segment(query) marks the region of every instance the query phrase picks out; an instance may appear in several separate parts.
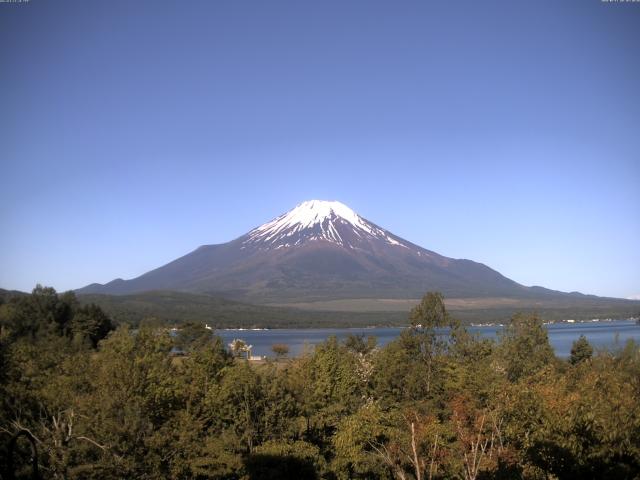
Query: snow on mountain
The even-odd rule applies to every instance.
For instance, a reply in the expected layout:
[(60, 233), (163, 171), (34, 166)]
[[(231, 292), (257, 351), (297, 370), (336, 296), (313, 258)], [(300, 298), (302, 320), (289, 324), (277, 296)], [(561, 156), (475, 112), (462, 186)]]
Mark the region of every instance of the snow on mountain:
[(310, 200), (300, 204), (291, 210), (249, 232), (243, 244), (257, 246), (262, 249), (276, 249), (297, 246), (308, 241), (324, 241), (350, 248), (357, 248), (358, 240), (377, 239), (389, 244), (409, 248), (401, 242), (393, 238), (389, 233), (364, 219), (343, 203), (336, 201)]

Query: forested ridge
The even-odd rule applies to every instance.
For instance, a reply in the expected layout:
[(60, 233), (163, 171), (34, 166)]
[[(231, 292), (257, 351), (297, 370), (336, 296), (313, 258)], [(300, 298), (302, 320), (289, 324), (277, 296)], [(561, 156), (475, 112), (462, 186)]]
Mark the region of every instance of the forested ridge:
[[(376, 346), (375, 339), (353, 336), (340, 343), (334, 337), (298, 358), (254, 364), (232, 356), (217, 337), (197, 323), (186, 326), (173, 338), (165, 328), (147, 320), (134, 330), (125, 324), (115, 325), (98, 305), (80, 305), (72, 293), (57, 294), (53, 289), (38, 287), (30, 294), (0, 300), (0, 469), (3, 478), (31, 478), (30, 438), (36, 446), (39, 477), (61, 479), (406, 479), (640, 479), (640, 348), (632, 342), (615, 352), (594, 352), (584, 337), (576, 341), (569, 360), (555, 358), (541, 319), (532, 314), (514, 316), (497, 342), (472, 336), (446, 311), (441, 294), (428, 293), (410, 313), (411, 326), (383, 349)], [(434, 333), (440, 327), (449, 327), (452, 333), (446, 340)], [(188, 353), (180, 358), (170, 354), (176, 345)], [(13, 454), (9, 456), (10, 443), (20, 431)]]

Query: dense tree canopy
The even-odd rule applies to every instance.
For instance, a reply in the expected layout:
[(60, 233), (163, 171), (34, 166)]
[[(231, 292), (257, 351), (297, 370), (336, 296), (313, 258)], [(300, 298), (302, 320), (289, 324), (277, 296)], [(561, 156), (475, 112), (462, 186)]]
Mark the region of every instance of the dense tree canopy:
[[(593, 353), (581, 338), (575, 343), (570, 362), (555, 358), (541, 320), (535, 316), (515, 316), (498, 341), (475, 338), (448, 316), (440, 295), (428, 294), (411, 315), (412, 326), (384, 348), (376, 347), (375, 340), (349, 336), (343, 343), (333, 337), (300, 357), (278, 362), (268, 361), (255, 364), (229, 354), (219, 337), (195, 323), (174, 335), (151, 322), (133, 331), (123, 324), (114, 331), (109, 318), (96, 307), (79, 307), (73, 296), (37, 286), (32, 295), (11, 299), (0, 306), (0, 471), (5, 479), (10, 439), (19, 431), (28, 431), (37, 445), (39, 470), (43, 478), (70, 479), (355, 479), (484, 479), (492, 478), (559, 479), (640, 479), (640, 349), (632, 342), (618, 351)], [(18, 478), (29, 478), (29, 444), (21, 437), (12, 456)], [(176, 345), (188, 353), (178, 358), (170, 353)]]
[(574, 365), (589, 359), (593, 356), (593, 349), (584, 335), (580, 335), (580, 337), (573, 343), (570, 354), (569, 362)]
[(0, 305), (0, 330), (6, 339), (20, 339), (28, 337), (32, 340), (54, 337), (76, 338), (76, 341), (85, 341), (91, 343), (94, 348), (114, 327), (110, 319), (98, 306), (91, 304), (84, 306), (80, 306), (73, 292), (67, 292), (60, 295), (52, 288), (38, 285), (33, 290), (31, 295), (23, 295), (12, 297), (5, 303)]

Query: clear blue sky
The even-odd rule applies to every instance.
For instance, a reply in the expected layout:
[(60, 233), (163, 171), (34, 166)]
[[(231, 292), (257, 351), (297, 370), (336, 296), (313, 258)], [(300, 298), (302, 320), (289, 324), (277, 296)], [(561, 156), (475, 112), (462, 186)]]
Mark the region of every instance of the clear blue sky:
[(448, 256), (478, 260), (523, 284), (620, 297), (640, 294), (640, 3), (604, 3), (599, 0), (471, 1), (166, 1), (31, 1), (20, 4), (0, 3), (0, 287), (28, 291), (38, 282), (63, 290), (141, 274), (205, 244), (227, 242), (307, 199), (340, 200), (372, 221), (409, 240)]

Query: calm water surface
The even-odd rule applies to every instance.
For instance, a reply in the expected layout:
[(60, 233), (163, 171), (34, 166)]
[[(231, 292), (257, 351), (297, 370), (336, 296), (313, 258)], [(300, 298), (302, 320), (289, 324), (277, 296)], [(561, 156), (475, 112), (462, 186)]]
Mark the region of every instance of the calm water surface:
[[(216, 334), (222, 337), (226, 345), (236, 338), (243, 340), (253, 346), (252, 355), (273, 356), (271, 349), (272, 345), (278, 343), (288, 344), (290, 351), (290, 356), (296, 356), (302, 353), (306, 345), (310, 347), (323, 342), (328, 338), (333, 335), (340, 339), (346, 338), (350, 334), (355, 335), (376, 336), (379, 346), (383, 346), (397, 337), (403, 328), (399, 327), (391, 328), (381, 327), (379, 328), (338, 328), (316, 329), (231, 330), (217, 330)], [(630, 320), (575, 323), (561, 323), (546, 325), (550, 341), (558, 357), (566, 357), (570, 355), (571, 345), (582, 333), (595, 349), (613, 349), (622, 347), (628, 339), (633, 339), (640, 343), (640, 325)], [(481, 326), (477, 327), (468, 327), (468, 331), (490, 338), (497, 338), (497, 333), (503, 328), (499, 326)]]

